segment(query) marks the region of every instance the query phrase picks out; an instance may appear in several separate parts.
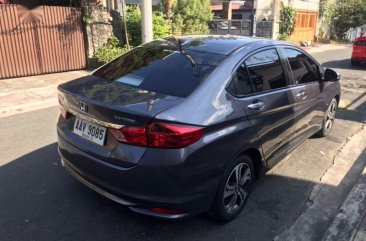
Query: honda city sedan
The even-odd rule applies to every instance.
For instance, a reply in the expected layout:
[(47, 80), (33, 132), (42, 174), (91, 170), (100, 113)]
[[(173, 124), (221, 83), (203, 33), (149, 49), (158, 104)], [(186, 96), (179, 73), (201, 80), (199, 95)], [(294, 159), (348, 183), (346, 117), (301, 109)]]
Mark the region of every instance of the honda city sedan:
[(234, 36), (186, 36), (161, 39), (137, 47), (98, 69), (88, 76), (58, 86), (59, 94), (60, 114), (57, 126), (59, 152), (65, 169), (81, 182), (102, 195), (128, 207), (135, 212), (163, 218), (174, 219), (207, 212), (218, 221), (230, 221), (240, 213), (248, 200), (254, 181), (279, 162), (291, 151), (311, 136), (317, 135), (323, 137), (329, 134), (333, 126), (340, 97), (340, 75), (333, 70), (324, 68), (304, 50), (286, 42)]

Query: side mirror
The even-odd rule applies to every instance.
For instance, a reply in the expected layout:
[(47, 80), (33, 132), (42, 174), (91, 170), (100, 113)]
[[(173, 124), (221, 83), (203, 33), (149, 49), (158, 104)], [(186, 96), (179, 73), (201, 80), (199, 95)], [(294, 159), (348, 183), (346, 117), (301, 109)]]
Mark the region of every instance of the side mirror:
[(336, 72), (336, 71), (327, 68), (325, 71), (324, 77), (324, 81), (329, 82), (333, 82), (342, 80), (341, 79), (341, 74)]

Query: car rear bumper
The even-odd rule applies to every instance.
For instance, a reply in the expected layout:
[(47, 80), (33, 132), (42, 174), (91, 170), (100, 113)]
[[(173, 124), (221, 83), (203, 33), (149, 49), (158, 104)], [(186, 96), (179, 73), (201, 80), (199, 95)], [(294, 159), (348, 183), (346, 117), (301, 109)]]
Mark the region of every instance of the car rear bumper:
[[(172, 219), (185, 217), (191, 215), (202, 213), (210, 208), (216, 189), (211, 189), (197, 193), (191, 193), (182, 190), (189, 190), (189, 187), (181, 187), (182, 182), (179, 173), (175, 177), (174, 173), (174, 168), (138, 165), (130, 168), (123, 168), (98, 159), (80, 150), (59, 135), (58, 137), (59, 145), (59, 151), (63, 165), (68, 172), (85, 185), (104, 196), (123, 205), (127, 206), (133, 211), (153, 216)], [(158, 213), (150, 211), (151, 208), (163, 208), (182, 211), (182, 213), (176, 214), (170, 214)]]
[(364, 55), (352, 55), (352, 60), (359, 61), (366, 61), (366, 54)]

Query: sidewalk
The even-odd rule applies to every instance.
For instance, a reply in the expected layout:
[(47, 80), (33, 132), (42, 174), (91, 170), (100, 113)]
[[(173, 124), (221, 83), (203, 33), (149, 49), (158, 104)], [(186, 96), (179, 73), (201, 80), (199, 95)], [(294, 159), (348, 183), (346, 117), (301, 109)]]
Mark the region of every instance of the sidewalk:
[(26, 112), (58, 105), (57, 104), (57, 86), (62, 83), (87, 75), (87, 71), (79, 70), (81, 71), (75, 71), (51, 74), (42, 75), (8, 79), (4, 79), (0, 80), (0, 118)]

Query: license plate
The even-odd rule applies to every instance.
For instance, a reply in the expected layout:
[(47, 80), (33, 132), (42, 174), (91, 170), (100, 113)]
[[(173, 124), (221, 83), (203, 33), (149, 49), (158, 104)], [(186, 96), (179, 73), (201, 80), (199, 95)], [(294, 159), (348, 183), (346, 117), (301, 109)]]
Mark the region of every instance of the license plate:
[(106, 134), (107, 129), (106, 128), (93, 123), (91, 123), (85, 120), (78, 117), (76, 117), (74, 124), (73, 132), (77, 135), (82, 137), (90, 141), (99, 145), (104, 145)]

